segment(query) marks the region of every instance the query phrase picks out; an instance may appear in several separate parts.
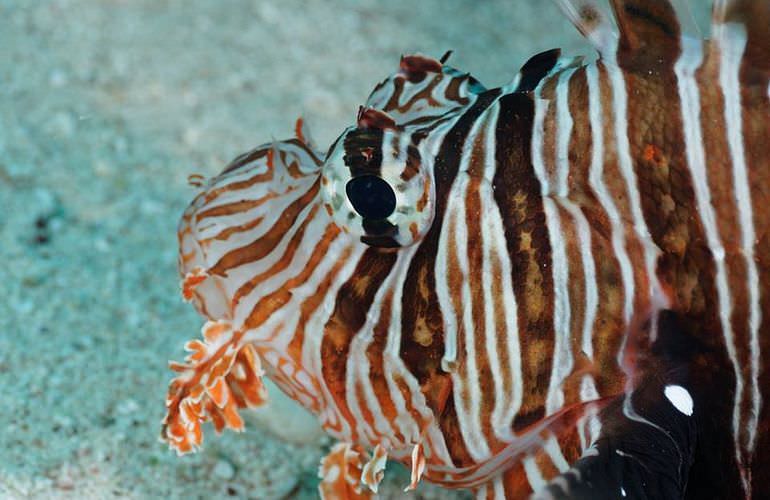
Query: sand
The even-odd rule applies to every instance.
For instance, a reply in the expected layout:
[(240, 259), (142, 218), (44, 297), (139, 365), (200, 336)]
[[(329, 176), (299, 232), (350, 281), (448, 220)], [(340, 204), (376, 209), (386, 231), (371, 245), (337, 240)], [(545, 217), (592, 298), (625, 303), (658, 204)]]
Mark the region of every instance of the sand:
[[(169, 373), (166, 360), (183, 358), (182, 342), (198, 335), (202, 319), (180, 298), (176, 264), (175, 223), (195, 191), (186, 184), (188, 174), (214, 175), (235, 155), (270, 139), (290, 137), (296, 117), (306, 116), (316, 142), (325, 148), (350, 121), (374, 84), (396, 69), (400, 54), (417, 51), (436, 56), (454, 48), (453, 65), (470, 71), (489, 87), (507, 83), (530, 54), (560, 45), (573, 53), (589, 51), (549, 2), (444, 0), (332, 1), (164, 0), (0, 0), (0, 441), (0, 498), (316, 498), (316, 464), (330, 444), (311, 417), (272, 388), (273, 406), (249, 418), (245, 434), (216, 437), (209, 427), (202, 452), (179, 459), (157, 440)], [(381, 498), (400, 498), (408, 477), (403, 467), (389, 463)], [(445, 491), (423, 484), (411, 498), (451, 498)]]

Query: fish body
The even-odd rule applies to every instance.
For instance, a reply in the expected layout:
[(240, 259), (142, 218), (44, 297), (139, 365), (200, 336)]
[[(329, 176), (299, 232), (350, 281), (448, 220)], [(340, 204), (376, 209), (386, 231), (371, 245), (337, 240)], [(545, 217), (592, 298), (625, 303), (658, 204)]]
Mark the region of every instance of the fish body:
[(482, 498), (522, 498), (531, 494), (595, 498), (632, 492), (653, 497), (764, 498), (770, 496), (770, 418), (766, 404), (770, 345), (770, 132), (770, 1), (715, 1), (711, 40), (702, 40), (687, 29), (680, 3), (663, 0), (611, 1), (618, 29), (594, 1), (564, 1), (564, 11), (599, 51), (599, 60), (587, 63), (550, 51), (531, 58), (509, 85), (489, 90), (469, 75), (424, 55), (404, 57), (397, 72), (375, 88), (355, 121), (324, 154), (313, 148), (300, 122), (296, 139), (264, 145), (238, 158), (206, 185), (181, 218), (179, 236), (183, 293), (206, 319), (202, 340), (190, 341), (188, 362), (171, 366), (180, 374), (170, 386), (162, 437), (181, 453), (201, 445), (201, 422), (212, 419), (217, 430), (244, 426), (236, 410), (265, 402), (262, 374), (319, 417), (324, 428), (341, 442), (322, 463), (321, 493), (330, 498), (365, 498), (378, 482), (387, 456), (412, 466), (412, 489), (421, 477), (451, 488), (471, 488)]

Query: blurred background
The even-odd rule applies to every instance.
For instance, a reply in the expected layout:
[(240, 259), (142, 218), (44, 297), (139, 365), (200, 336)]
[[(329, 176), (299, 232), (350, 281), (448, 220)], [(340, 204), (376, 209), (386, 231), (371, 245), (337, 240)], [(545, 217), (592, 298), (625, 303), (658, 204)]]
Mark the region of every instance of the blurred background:
[[(590, 51), (550, 2), (515, 0), (49, 0), (0, 0), (0, 498), (316, 498), (317, 463), (330, 444), (311, 417), (271, 388), (272, 406), (248, 417), (246, 434), (216, 437), (209, 426), (202, 452), (179, 459), (157, 440), (169, 373), (166, 360), (184, 358), (183, 342), (198, 335), (202, 321), (180, 297), (176, 264), (176, 222), (195, 190), (186, 184), (188, 174), (214, 175), (234, 156), (264, 142), (291, 137), (296, 117), (305, 116), (317, 145), (323, 150), (348, 125), (374, 85), (397, 68), (400, 55), (417, 51), (436, 57), (453, 48), (452, 65), (475, 74), (488, 88), (506, 84), (525, 60), (536, 52), (560, 46), (573, 55)], [(409, 478), (402, 467), (390, 463), (381, 498), (400, 498)], [(447, 494), (423, 484), (411, 498), (448, 498)]]

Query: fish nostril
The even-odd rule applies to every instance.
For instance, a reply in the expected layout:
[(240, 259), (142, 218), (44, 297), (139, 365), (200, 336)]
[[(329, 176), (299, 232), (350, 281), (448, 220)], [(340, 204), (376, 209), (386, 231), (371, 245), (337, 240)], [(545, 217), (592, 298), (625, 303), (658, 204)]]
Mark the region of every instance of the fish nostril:
[(366, 219), (384, 219), (391, 215), (394, 211), (396, 206), (396, 199), (394, 191), (386, 181), (375, 175), (364, 175), (353, 178), (346, 185), (346, 192), (347, 196), (357, 213)]

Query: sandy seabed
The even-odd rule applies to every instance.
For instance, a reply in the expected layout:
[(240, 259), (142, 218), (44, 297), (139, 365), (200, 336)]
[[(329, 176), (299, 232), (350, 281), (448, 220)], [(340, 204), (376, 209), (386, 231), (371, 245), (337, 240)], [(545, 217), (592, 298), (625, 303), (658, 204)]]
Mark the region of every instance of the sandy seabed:
[[(452, 65), (471, 72), (489, 87), (507, 83), (530, 54), (560, 45), (575, 54), (589, 50), (549, 1), (274, 0), (0, 0), (0, 494), (0, 498), (316, 498), (316, 464), (330, 444), (311, 417), (272, 388), (273, 405), (248, 417), (246, 433), (215, 436), (209, 427), (202, 452), (179, 459), (157, 440), (169, 373), (166, 360), (183, 358), (182, 343), (198, 335), (202, 320), (180, 297), (176, 264), (176, 222), (194, 192), (185, 181), (189, 174), (215, 175), (230, 158), (260, 143), (291, 136), (295, 118), (304, 115), (323, 150), (352, 119), (374, 84), (396, 69), (400, 54), (418, 51), (437, 57), (453, 48)], [(401, 499), (408, 476), (401, 466), (390, 463), (380, 497)], [(423, 483), (411, 498), (451, 498), (447, 492)]]

